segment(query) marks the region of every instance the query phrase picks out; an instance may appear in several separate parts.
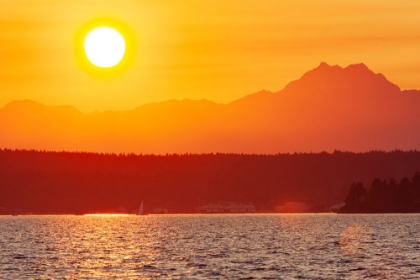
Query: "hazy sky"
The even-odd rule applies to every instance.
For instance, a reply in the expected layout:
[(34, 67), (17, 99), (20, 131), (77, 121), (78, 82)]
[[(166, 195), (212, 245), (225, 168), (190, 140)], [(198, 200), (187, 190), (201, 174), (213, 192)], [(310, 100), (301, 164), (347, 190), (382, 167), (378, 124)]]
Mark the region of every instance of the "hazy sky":
[[(236, 1), (216, 0), (184, 1), (162, 0), (129, 1), (43, 0), (0, 0), (0, 107), (13, 100), (30, 99), (49, 105), (70, 104), (83, 111), (131, 109), (142, 104), (170, 99), (206, 99), (226, 103), (263, 89), (274, 91), (280, 90), (290, 81), (298, 78), (306, 71), (316, 67), (321, 61), (344, 66), (348, 64), (363, 62), (376, 72), (381, 72), (391, 81), (403, 89), (420, 88), (420, 1), (363, 0), (300, 0), (292, 1), (270, 0), (248, 0)], [(75, 53), (75, 36), (83, 25), (97, 17), (109, 17), (121, 21), (129, 27), (136, 40), (135, 60), (129, 68), (110, 79), (101, 79), (79, 66)]]

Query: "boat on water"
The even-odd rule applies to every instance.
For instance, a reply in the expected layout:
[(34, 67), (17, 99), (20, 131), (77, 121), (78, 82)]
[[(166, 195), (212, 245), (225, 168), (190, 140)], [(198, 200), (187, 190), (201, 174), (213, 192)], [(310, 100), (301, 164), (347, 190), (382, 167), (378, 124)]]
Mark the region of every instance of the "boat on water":
[(142, 199), (140, 206), (139, 205), (139, 209), (137, 215), (147, 215), (144, 211), (144, 203)]
[(201, 213), (223, 213), (224, 211), (224, 209), (222, 205), (218, 204), (210, 204), (200, 207), (199, 209)]
[(335, 204), (330, 206), (330, 212), (333, 213), (339, 213), (342, 207), (344, 207), (346, 203), (342, 202), (343, 203)]
[(168, 209), (166, 208), (156, 208), (152, 210), (153, 214), (166, 214), (168, 213)]
[(251, 204), (241, 204), (232, 203), (225, 205), (215, 204), (211, 204), (205, 205), (199, 208), (200, 213), (255, 213), (256, 211), (255, 206)]
[(251, 204), (238, 204), (232, 203), (230, 204), (225, 206), (224, 209), (224, 213), (255, 213), (256, 211), (255, 206)]
[(274, 211), (278, 213), (306, 213), (310, 212), (310, 205), (304, 202), (288, 202), (283, 205), (277, 206), (274, 209)]

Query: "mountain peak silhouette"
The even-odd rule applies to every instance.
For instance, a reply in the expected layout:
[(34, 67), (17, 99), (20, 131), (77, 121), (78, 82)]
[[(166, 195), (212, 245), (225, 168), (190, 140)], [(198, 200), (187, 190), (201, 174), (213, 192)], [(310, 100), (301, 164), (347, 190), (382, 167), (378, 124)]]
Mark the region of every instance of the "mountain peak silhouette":
[(287, 90), (305, 92), (316, 90), (320, 90), (332, 92), (344, 92), (346, 88), (353, 91), (357, 88), (359, 92), (368, 92), (375, 93), (389, 91), (396, 92), (400, 92), (400, 88), (387, 80), (385, 76), (380, 73), (375, 73), (364, 64), (363, 63), (351, 64), (344, 68), (337, 65), (331, 66), (324, 62), (322, 62), (318, 67), (307, 72), (298, 80), (296, 80), (288, 84), (285, 88)]
[(0, 110), (0, 148), (60, 150), (99, 152), (170, 153), (200, 153), (215, 152), (238, 153), (266, 153), (345, 150), (356, 151), (407, 149), (420, 149), (420, 133), (418, 129), (420, 122), (420, 90), (402, 91), (379, 73), (375, 73), (362, 63), (349, 65), (344, 68), (322, 62), (319, 66), (303, 74), (301, 78), (288, 84), (283, 90), (274, 93), (266, 90), (249, 95), (227, 104), (220, 104), (205, 100), (171, 100), (143, 105), (127, 111), (111, 111), (85, 115), (70, 106), (46, 106), (30, 100), (13, 101)]
[(351, 64), (344, 68), (344, 69), (348, 70), (357, 71), (366, 71), (374, 73), (363, 63), (357, 63), (355, 64)]
[(33, 107), (45, 107), (45, 105), (35, 101), (27, 99), (23, 99), (25, 100), (14, 100), (8, 103), (4, 106), (4, 109), (12, 109), (26, 107), (26, 108)]
[(361, 63), (355, 64), (351, 64), (344, 68), (340, 66), (336, 65), (331, 66), (324, 62), (320, 62), (322, 63), (316, 68), (305, 73), (301, 78), (325, 78), (342, 77), (351, 75), (366, 76), (370, 76), (375, 73), (366, 66), (365, 64)]
[(48, 106), (38, 102), (27, 99), (23, 100), (16, 100), (12, 101), (5, 105), (1, 111), (4, 113), (10, 113), (14, 115), (21, 114), (41, 115), (45, 115), (49, 114), (55, 116), (59, 115), (62, 116), (81, 117), (85, 115), (81, 111), (77, 110), (74, 106), (70, 105)]

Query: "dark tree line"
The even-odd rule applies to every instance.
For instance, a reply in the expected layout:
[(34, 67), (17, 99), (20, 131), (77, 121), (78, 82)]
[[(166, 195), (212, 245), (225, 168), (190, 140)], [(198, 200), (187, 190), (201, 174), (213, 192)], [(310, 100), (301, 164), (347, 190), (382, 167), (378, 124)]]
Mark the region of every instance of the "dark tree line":
[(0, 149), (0, 212), (5, 213), (66, 213), (111, 212), (123, 209), (133, 213), (144, 199), (146, 211), (155, 208), (166, 208), (171, 212), (194, 212), (199, 205), (222, 202), (251, 203), (260, 211), (271, 211), (276, 206), (288, 202), (306, 202), (315, 206), (314, 211), (324, 211), (327, 205), (344, 201), (352, 182), (360, 181), (366, 184), (374, 177), (387, 178), (392, 176), (398, 179), (420, 170), (420, 152), (415, 151), (405, 152), (400, 151), (386, 152), (374, 151), (366, 153), (337, 152), (331, 153), (305, 153), (265, 155), (217, 154), (177, 154), (161, 155), (107, 154), (16, 150)]
[(420, 172), (416, 172), (411, 179), (404, 177), (399, 183), (393, 178), (386, 180), (382, 180), (375, 178), (371, 184), (369, 190), (366, 190), (362, 182), (353, 183), (345, 200), (346, 206), (341, 209), (341, 212), (346, 213), (395, 213), (399, 212), (403, 213), (420, 212)]

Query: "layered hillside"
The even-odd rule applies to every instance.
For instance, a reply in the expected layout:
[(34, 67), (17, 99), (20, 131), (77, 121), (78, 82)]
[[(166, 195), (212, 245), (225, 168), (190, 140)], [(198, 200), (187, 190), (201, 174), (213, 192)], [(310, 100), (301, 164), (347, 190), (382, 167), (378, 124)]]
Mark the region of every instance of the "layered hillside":
[(13, 101), (0, 110), (0, 147), (5, 148), (102, 152), (167, 153), (203, 153), (214, 152), (245, 153), (312, 152), (340, 150), (359, 151), (404, 149), (420, 149), (420, 109), (420, 91), (402, 91), (380, 74), (374, 73), (363, 64), (350, 65), (344, 68), (321, 63), (317, 68), (306, 73), (299, 79), (288, 84), (283, 90), (276, 92), (262, 91), (227, 104), (217, 104), (210, 101), (176, 100), (144, 105), (129, 111), (111, 111), (89, 114), (84, 114), (69, 106), (47, 106), (31, 101)]

